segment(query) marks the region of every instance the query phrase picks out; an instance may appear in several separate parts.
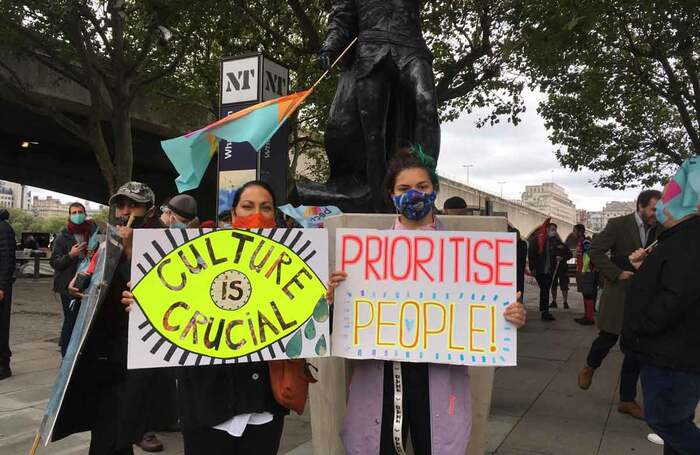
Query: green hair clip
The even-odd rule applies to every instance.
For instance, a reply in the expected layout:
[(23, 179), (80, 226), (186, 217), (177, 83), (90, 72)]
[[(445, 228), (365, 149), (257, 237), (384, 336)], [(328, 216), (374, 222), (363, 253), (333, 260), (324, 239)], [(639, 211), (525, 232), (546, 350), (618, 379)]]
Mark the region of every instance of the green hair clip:
[(436, 162), (434, 158), (424, 152), (423, 148), (421, 144), (412, 144), (409, 148), (413, 154), (417, 157), (421, 165), (427, 169), (431, 179), (434, 183), (438, 181), (438, 177), (436, 171)]

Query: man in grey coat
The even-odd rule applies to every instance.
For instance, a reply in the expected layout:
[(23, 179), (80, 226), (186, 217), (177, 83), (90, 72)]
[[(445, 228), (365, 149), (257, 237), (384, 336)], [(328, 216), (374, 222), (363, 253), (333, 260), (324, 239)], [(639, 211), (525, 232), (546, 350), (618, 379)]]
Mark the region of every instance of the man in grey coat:
[[(590, 254), (593, 263), (605, 280), (600, 306), (600, 313), (598, 320), (599, 335), (592, 343), (587, 360), (587, 365), (579, 372), (578, 383), (580, 388), (586, 390), (591, 386), (593, 375), (611, 349), (618, 341), (622, 329), (625, 297), (630, 279), (634, 273), (628, 270), (624, 270), (615, 258), (626, 257), (634, 251), (648, 247), (654, 243), (659, 232), (655, 212), (657, 202), (661, 197), (661, 192), (654, 190), (646, 190), (641, 192), (637, 200), (636, 213), (610, 219), (603, 231), (594, 238)], [(617, 411), (644, 420), (644, 412), (636, 401), (637, 384), (639, 377), (639, 363), (635, 357), (626, 355), (623, 362), (620, 383), (620, 401)]]

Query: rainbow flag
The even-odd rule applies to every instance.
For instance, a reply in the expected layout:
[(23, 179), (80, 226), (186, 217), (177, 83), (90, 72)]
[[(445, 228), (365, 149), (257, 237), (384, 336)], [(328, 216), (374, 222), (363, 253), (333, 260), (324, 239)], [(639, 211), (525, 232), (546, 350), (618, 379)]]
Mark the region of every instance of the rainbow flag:
[(248, 142), (256, 151), (260, 150), (271, 138), (285, 121), (311, 93), (311, 89), (257, 104), (229, 115), (207, 126), (179, 137), (161, 142), (161, 146), (179, 174), (175, 181), (179, 192), (190, 190), (198, 187), (209, 163), (211, 158), (218, 149), (219, 140), (226, 140), (233, 143)]

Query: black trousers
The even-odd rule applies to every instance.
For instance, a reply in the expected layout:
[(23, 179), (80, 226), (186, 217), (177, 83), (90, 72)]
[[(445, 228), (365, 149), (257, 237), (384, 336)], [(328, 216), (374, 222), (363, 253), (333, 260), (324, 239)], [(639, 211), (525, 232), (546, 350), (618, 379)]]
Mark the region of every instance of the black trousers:
[(65, 356), (66, 351), (69, 344), (80, 306), (80, 300), (76, 301), (72, 309), (70, 306), (72, 298), (61, 293), (60, 295), (64, 318), (61, 330), (60, 337), (61, 355)]
[[(637, 383), (639, 379), (640, 371), (640, 362), (635, 356), (625, 354), (621, 370), (620, 387), (620, 401), (635, 401), (637, 393)], [(600, 331), (598, 336), (593, 342), (590, 349), (587, 360), (588, 366), (595, 368), (600, 367), (604, 359), (608, 354), (610, 350), (618, 342), (619, 336), (615, 334), (603, 331)]]
[(278, 452), (284, 424), (284, 415), (275, 415), (272, 421), (263, 425), (247, 425), (241, 437), (234, 437), (225, 431), (206, 427), (194, 429), (184, 429), (183, 434), (185, 455), (274, 455)]
[(552, 284), (552, 274), (536, 274), (536, 280), (540, 289), (540, 297), (539, 306), (540, 312), (544, 313), (549, 311), (549, 305), (550, 291)]
[(11, 314), (12, 286), (10, 285), (8, 289), (4, 291), (4, 296), (3, 300), (0, 300), (0, 366), (5, 365), (9, 365), (10, 359), (12, 354), (9, 345), (10, 324)]
[[(430, 414), (428, 364), (404, 362), (401, 366), (403, 391), (403, 414), (402, 437), (405, 446), (409, 429), (415, 455), (431, 455), (431, 427)], [(384, 366), (382, 422), (380, 440), (380, 455), (396, 455), (393, 438), (394, 398), (393, 362), (385, 361)]]

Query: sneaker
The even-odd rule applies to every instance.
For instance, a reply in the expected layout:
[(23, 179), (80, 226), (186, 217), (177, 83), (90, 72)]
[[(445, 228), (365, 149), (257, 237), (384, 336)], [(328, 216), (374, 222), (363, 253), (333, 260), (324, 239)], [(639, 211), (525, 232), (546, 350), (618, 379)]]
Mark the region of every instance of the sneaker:
[(543, 312), (541, 315), (542, 322), (543, 321), (554, 321), (556, 320), (553, 315), (549, 312)]
[(585, 366), (580, 372), (578, 376), (578, 386), (583, 390), (588, 390), (592, 383), (592, 379), (595, 372), (595, 369), (589, 366)]
[(653, 443), (654, 444), (663, 446), (664, 442), (662, 438), (656, 434), (655, 433), (651, 433), (647, 435), (647, 439), (648, 441)]
[(574, 321), (579, 324), (584, 326), (588, 326), (596, 324), (595, 323), (595, 321), (590, 319), (584, 318), (586, 317), (583, 317), (579, 318), (574, 318)]
[(553, 301), (549, 306), (549, 308), (558, 308), (558, 305), (556, 301)]
[(570, 307), (568, 303), (569, 302), (564, 301), (566, 302), (563, 302), (563, 308), (566, 309), (570, 309)]
[(143, 437), (141, 441), (137, 444), (141, 449), (147, 452), (160, 452), (164, 450), (164, 447), (162, 443), (155, 434), (151, 433), (146, 433)]
[(642, 408), (634, 401), (625, 402), (620, 400), (618, 407), (618, 412), (623, 414), (627, 414), (635, 418), (640, 420), (644, 420), (644, 412)]

